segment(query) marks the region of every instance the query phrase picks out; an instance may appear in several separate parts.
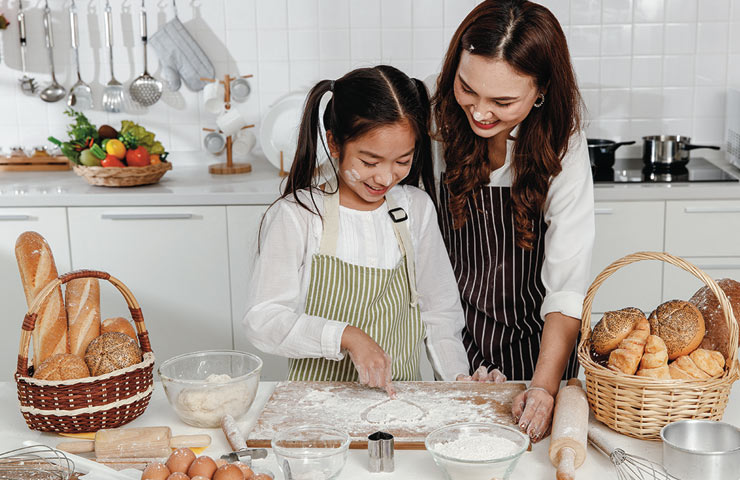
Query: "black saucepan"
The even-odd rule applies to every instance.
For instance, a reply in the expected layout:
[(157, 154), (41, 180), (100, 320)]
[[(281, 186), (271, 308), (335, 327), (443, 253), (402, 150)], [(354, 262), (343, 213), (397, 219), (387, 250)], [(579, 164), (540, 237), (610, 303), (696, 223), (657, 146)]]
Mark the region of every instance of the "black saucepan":
[(684, 136), (679, 136), (656, 135), (642, 137), (643, 141), (643, 161), (646, 166), (653, 167), (668, 167), (685, 166), (689, 160), (689, 151), (694, 149), (705, 148), (719, 150), (720, 146), (700, 145), (690, 144), (690, 137)]
[(617, 142), (606, 139), (595, 139), (589, 138), (587, 141), (589, 154), (591, 165), (598, 169), (609, 168), (613, 167), (615, 160), (615, 150), (621, 146), (634, 144), (636, 141)]

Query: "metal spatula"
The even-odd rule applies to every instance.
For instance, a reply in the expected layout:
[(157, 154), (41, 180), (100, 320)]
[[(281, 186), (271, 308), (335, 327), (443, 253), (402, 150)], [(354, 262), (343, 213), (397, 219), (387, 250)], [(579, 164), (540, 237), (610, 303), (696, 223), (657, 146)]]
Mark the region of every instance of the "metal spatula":
[(106, 112), (117, 113), (121, 111), (124, 100), (124, 90), (122, 84), (115, 79), (113, 68), (112, 13), (109, 0), (106, 0), (105, 14), (106, 40), (106, 45), (109, 51), (109, 61), (111, 74), (111, 78), (104, 89), (103, 96), (103, 107)]
[(142, 8), (140, 16), (140, 27), (143, 50), (144, 70), (142, 74), (132, 82), (129, 88), (130, 95), (135, 101), (144, 106), (148, 106), (152, 105), (158, 101), (162, 95), (163, 87), (162, 82), (150, 75), (147, 70), (147, 23), (145, 7), (145, 0), (142, 0)]

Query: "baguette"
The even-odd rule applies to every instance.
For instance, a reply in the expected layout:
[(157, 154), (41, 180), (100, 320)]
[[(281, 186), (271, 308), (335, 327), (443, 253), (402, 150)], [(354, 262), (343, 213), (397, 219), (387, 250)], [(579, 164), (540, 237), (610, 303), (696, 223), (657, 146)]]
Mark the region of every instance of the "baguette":
[(100, 335), (101, 328), (100, 311), (100, 289), (98, 280), (94, 278), (81, 278), (72, 280), (67, 283), (65, 294), (66, 311), (68, 316), (70, 352), (80, 357), (84, 357), (88, 344), (95, 338)]
[[(58, 274), (50, 247), (42, 236), (35, 232), (24, 232), (18, 237), (15, 247), (15, 253), (26, 298), (29, 308), (40, 291), (50, 282), (56, 279)], [(69, 353), (67, 330), (67, 318), (60, 286), (50, 295), (38, 311), (33, 335), (33, 346), (34, 364), (37, 368), (44, 360), (58, 353)]]
[(619, 343), (618, 347), (610, 353), (608, 364), (609, 369), (630, 375), (634, 375), (638, 367), (642, 357), (647, 339), (650, 334), (650, 325), (646, 319), (637, 322), (635, 327), (629, 335)]

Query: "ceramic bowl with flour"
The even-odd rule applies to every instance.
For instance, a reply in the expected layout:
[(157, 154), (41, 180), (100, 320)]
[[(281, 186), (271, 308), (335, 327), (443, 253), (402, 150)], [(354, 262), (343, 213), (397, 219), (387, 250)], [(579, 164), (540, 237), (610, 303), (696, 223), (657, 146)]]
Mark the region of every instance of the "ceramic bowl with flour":
[(168, 401), (182, 421), (193, 426), (205, 428), (216, 428), (220, 426), (221, 418), (227, 414), (238, 420), (247, 413), (257, 393), (262, 365), (262, 359), (250, 353), (228, 350), (212, 350), (187, 353), (171, 358), (162, 363), (158, 372), (164, 387)]
[(529, 447), (529, 438), (514, 428), (492, 423), (461, 423), (442, 427), (430, 433), (425, 440), (426, 449), (431, 453), (435, 462), (443, 471), (447, 480), (508, 480), (521, 456)]

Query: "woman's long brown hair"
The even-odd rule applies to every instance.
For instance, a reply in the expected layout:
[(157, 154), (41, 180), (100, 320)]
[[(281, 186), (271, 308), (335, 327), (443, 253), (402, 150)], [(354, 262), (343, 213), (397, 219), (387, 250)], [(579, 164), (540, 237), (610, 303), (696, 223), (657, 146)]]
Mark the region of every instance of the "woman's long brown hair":
[(551, 179), (560, 173), (562, 159), (567, 151), (570, 137), (580, 129), (582, 103), (564, 34), (557, 20), (547, 8), (525, 0), (486, 0), (473, 9), (459, 26), (450, 43), (432, 102), (437, 129), (436, 134), (442, 141), (446, 166), (445, 181), (450, 193), (449, 207), (455, 228), (461, 228), (467, 219), (467, 205), (489, 181), (491, 170), (488, 154), (488, 139), (477, 136), (472, 130), (465, 114), (454, 95), (454, 82), (463, 50), (492, 59), (501, 59), (519, 73), (533, 78), (538, 91), (546, 92), (546, 100), (541, 107), (532, 109), (519, 126), (513, 146), (511, 195), (517, 246), (531, 250), (534, 241), (533, 224), (542, 212)]

